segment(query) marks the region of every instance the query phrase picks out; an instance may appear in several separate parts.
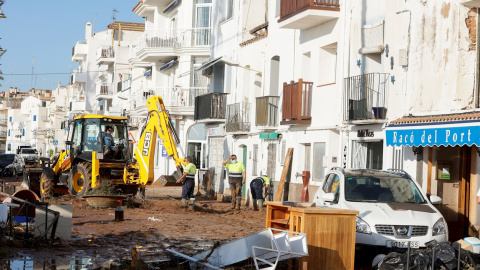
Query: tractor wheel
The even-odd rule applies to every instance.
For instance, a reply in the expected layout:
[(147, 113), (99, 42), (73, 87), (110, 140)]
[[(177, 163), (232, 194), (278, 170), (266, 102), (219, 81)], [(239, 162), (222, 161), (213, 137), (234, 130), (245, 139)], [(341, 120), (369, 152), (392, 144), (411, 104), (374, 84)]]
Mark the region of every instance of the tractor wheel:
[(48, 179), (45, 173), (42, 173), (40, 177), (40, 194), (42, 198), (49, 197), (53, 196), (54, 190), (54, 183), (52, 179)]
[(87, 193), (91, 188), (91, 164), (82, 162), (74, 166), (72, 173), (72, 179), (69, 180), (69, 189), (70, 193), (80, 198), (87, 194)]

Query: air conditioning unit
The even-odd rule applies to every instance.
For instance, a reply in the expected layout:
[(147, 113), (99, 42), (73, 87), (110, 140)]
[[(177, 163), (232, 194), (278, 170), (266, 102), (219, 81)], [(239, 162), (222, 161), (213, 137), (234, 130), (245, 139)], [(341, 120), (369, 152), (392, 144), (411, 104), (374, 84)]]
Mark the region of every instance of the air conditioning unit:
[(211, 66), (202, 70), (202, 75), (209, 77), (213, 76), (213, 66)]

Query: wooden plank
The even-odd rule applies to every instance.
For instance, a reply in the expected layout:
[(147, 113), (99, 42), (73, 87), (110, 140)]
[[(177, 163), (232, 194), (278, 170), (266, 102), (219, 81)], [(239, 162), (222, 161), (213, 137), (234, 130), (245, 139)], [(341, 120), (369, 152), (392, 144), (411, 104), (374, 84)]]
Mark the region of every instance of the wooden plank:
[(281, 201), (283, 190), (284, 192), (284, 186), (287, 175), (291, 164), (291, 160), (293, 153), (293, 148), (289, 148), (287, 152), (281, 177), (280, 180), (280, 181), (275, 198), (275, 201)]

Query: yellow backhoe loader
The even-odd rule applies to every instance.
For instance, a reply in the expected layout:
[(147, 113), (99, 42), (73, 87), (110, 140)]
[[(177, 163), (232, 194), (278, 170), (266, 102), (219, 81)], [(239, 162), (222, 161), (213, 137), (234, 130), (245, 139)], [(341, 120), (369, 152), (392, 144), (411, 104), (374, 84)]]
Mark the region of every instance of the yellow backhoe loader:
[[(66, 149), (61, 151), (57, 158), (50, 164), (43, 163), (42, 171), (39, 180), (39, 192), (42, 197), (51, 196), (55, 193), (63, 193), (67, 191), (78, 197), (86, 195), (89, 190), (95, 188), (103, 181), (109, 181), (116, 186), (125, 194), (136, 194), (139, 188), (144, 188), (154, 182), (154, 158), (157, 135), (160, 137), (169, 156), (173, 158), (180, 176), (183, 170), (184, 159), (179, 157), (177, 150), (178, 138), (173, 127), (168, 113), (160, 96), (152, 96), (147, 100), (148, 114), (146, 123), (142, 130), (138, 144), (131, 154), (128, 138), (128, 117), (119, 117), (99, 115), (82, 115), (75, 118), (71, 121)], [(108, 130), (115, 144), (108, 146), (106, 136)], [(30, 183), (29, 186), (35, 186)], [(31, 179), (35, 178), (30, 175)]]

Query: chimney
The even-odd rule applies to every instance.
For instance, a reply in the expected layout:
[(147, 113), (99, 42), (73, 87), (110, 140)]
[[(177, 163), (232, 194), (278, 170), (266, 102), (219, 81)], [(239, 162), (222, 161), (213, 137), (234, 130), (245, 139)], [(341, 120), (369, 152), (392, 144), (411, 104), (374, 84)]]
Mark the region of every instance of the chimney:
[(87, 40), (91, 38), (92, 36), (92, 23), (88, 22), (87, 22), (85, 26), (85, 40)]

